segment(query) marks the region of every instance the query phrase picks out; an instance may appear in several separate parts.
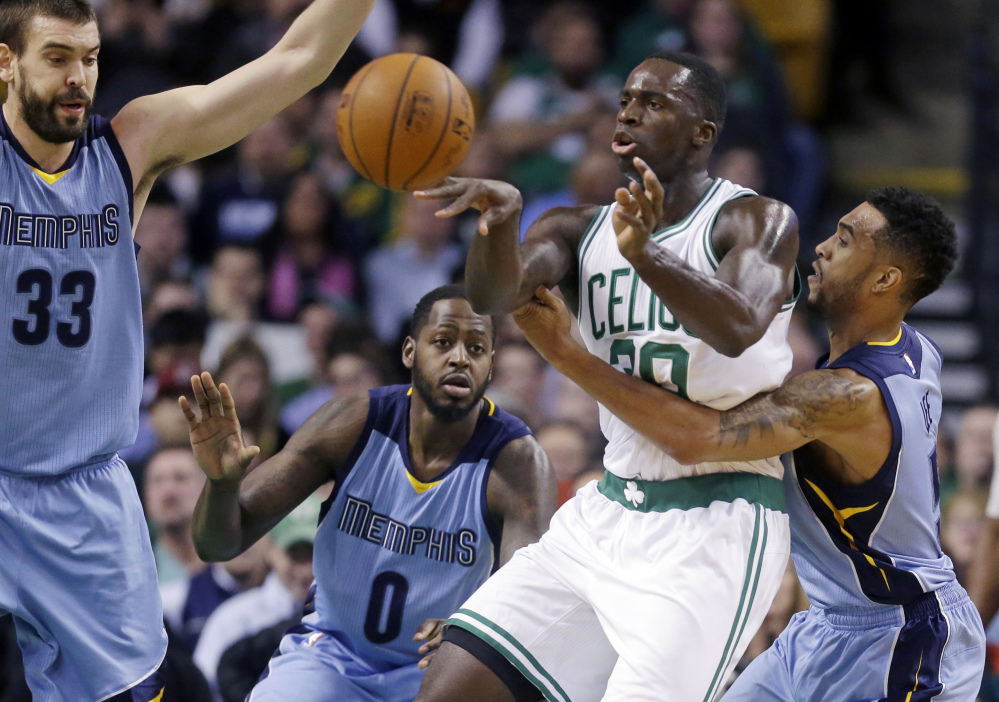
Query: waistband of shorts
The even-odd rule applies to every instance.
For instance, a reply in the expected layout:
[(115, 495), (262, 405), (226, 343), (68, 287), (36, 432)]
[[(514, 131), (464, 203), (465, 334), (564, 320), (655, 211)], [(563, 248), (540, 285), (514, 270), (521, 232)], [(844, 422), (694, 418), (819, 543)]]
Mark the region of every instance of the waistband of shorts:
[(102, 468), (106, 466), (119, 458), (118, 453), (112, 453), (95, 456), (88, 462), (54, 473), (24, 473), (5, 470), (0, 467), (0, 476), (8, 478), (16, 478), (30, 480), (45, 480), (58, 479), (79, 473)]
[(637, 479), (623, 479), (606, 470), (603, 478), (598, 484), (598, 490), (606, 497), (632, 510), (642, 512), (663, 512), (674, 509), (686, 510), (701, 507), (705, 508), (715, 501), (732, 502), (740, 498), (768, 509), (785, 512), (784, 491), (782, 481), (773, 477), (743, 472), (719, 473), (687, 477), (664, 481), (648, 481)]
[(934, 591), (925, 593), (908, 604), (892, 606), (886, 605), (867, 607), (835, 607), (821, 609), (822, 613), (832, 627), (844, 629), (860, 629), (887, 626), (899, 626), (906, 622), (921, 619), (972, 603), (966, 591), (957, 581), (950, 581)]

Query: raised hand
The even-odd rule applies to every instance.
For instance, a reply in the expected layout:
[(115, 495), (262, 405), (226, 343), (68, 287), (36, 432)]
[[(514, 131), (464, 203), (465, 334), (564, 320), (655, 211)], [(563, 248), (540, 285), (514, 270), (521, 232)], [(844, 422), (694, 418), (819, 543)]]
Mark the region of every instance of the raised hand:
[(442, 185), (432, 189), (414, 192), (415, 197), (426, 200), (441, 199), (453, 199), (453, 202), (435, 213), (437, 217), (445, 218), (456, 215), (470, 208), (476, 209), (482, 213), (478, 225), (478, 233), (484, 236), (488, 234), (490, 228), (520, 214), (522, 207), (522, 198), (520, 192), (513, 186), (503, 181), (448, 177)]
[(200, 422), (186, 397), (179, 397), (179, 404), (189, 424), (191, 445), (199, 465), (210, 481), (217, 482), (239, 482), (244, 476), (247, 468), (260, 451), (258, 446), (245, 447), (242, 440), (240, 426), (231, 392), (224, 382), (217, 388), (209, 372), (204, 372), (199, 376), (192, 376), (191, 380), (193, 392), (200, 411)]
[(642, 186), (632, 181), (627, 188), (620, 188), (614, 193), (618, 205), (613, 214), (612, 223), (616, 233), (619, 251), (627, 259), (631, 261), (645, 253), (651, 237), (662, 218), (664, 194), (662, 186), (652, 169), (641, 159), (636, 156), (634, 163), (643, 181)]

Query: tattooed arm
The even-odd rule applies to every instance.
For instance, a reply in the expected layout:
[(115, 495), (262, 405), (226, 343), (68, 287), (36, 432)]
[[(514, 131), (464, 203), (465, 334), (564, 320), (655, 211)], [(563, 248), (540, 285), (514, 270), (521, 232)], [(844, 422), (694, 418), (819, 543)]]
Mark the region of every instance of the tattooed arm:
[(834, 471), (844, 474), (849, 483), (863, 480), (875, 474), (887, 458), (892, 442), (892, 424), (878, 387), (869, 379), (849, 369), (817, 370), (796, 376), (776, 390), (755, 397), (727, 411), (719, 411), (683, 399), (654, 384), (620, 372), (576, 343), (569, 334), (570, 318), (564, 304), (548, 290), (540, 287), (531, 301), (515, 311), (513, 317), (533, 346), (558, 370), (568, 377), (625, 423), (684, 464), (714, 461), (744, 461), (773, 457), (816, 441), (839, 456), (826, 461)]

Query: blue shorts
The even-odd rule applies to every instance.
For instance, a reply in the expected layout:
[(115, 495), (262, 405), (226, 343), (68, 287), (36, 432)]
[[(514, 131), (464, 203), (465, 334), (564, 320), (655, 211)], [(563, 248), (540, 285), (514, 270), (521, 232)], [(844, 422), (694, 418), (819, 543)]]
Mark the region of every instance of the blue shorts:
[(347, 646), (332, 635), (303, 625), (284, 636), (278, 649), (261, 679), (250, 694), (247, 702), (331, 702), (411, 702), (418, 694), (424, 671), (419, 669), (416, 663), (380, 672), (369, 664), (359, 659)]
[(980, 616), (961, 586), (953, 582), (905, 607), (865, 610), (822, 609), (814, 607), (796, 615), (772, 647), (752, 662), (723, 697), (723, 702), (921, 702), (974, 702), (978, 693), (985, 662), (985, 638)]
[(27, 681), (36, 702), (99, 702), (136, 687), (158, 669), (167, 649), (154, 560), (145, 519), (134, 483), (124, 462), (117, 457), (58, 476), (35, 477), (0, 474), (0, 614), (13, 613), (19, 645), (23, 653)]

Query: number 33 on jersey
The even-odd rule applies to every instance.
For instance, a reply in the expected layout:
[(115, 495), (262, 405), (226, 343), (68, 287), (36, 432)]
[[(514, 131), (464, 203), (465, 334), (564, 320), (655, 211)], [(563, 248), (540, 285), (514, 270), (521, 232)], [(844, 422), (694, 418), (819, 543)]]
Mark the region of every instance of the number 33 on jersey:
[[(107, 457), (135, 441), (143, 368), (141, 306), (135, 248), (131, 238), (132, 184), (129, 167), (107, 120), (97, 117), (60, 171), (48, 175), (29, 157), (0, 117), (0, 398), (0, 442), (5, 448), (0, 470), (18, 474), (53, 474), (102, 456)], [(53, 408), (42, 415), (23, 411), (29, 405)], [(98, 396), (99, 414), (92, 411)]]

